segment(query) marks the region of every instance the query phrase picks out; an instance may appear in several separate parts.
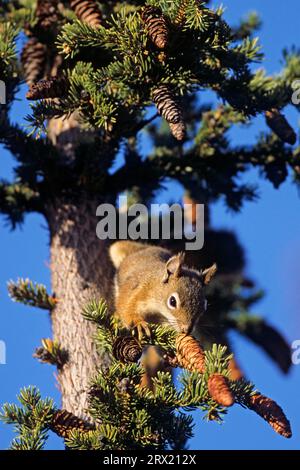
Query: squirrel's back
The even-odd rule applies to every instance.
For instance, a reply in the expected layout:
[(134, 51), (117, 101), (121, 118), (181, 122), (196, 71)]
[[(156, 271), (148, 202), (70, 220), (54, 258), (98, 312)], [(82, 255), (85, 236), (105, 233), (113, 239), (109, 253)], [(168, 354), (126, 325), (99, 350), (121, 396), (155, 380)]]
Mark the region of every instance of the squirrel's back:
[(158, 278), (163, 276), (165, 265), (172, 255), (167, 249), (145, 245), (141, 250), (135, 251), (124, 258), (119, 267), (117, 274), (117, 283), (120, 289), (126, 284), (129, 287), (135, 288), (139, 285), (149, 284), (154, 281), (156, 283)]

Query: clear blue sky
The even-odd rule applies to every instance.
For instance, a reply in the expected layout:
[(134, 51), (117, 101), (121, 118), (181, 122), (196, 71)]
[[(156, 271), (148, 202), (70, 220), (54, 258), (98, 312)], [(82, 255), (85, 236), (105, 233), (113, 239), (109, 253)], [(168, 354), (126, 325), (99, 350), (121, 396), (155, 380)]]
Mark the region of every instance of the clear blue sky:
[[(213, 223), (215, 227), (225, 227), (235, 230), (246, 250), (249, 274), (266, 290), (266, 297), (257, 307), (256, 313), (262, 314), (285, 334), (289, 341), (300, 339), (300, 320), (299, 316), (300, 298), (299, 284), (300, 274), (300, 200), (295, 187), (289, 180), (276, 192), (270, 184), (260, 179), (260, 201), (246, 204), (241, 214), (231, 215), (220, 202), (213, 209)], [(44, 221), (39, 215), (29, 215), (22, 229), (11, 232), (1, 224), (0, 230), (0, 316), (0, 340), (5, 340), (7, 347), (7, 365), (0, 365), (0, 403), (14, 401), (18, 390), (25, 385), (36, 384), (44, 396), (52, 396), (59, 405), (59, 393), (55, 386), (55, 369), (50, 366), (39, 364), (32, 356), (34, 348), (40, 344), (41, 337), (51, 337), (49, 318), (45, 312), (13, 303), (7, 298), (6, 281), (21, 276), (49, 285), (49, 270), (48, 235)], [(300, 449), (300, 366), (295, 366), (288, 377), (284, 377), (257, 348), (234, 335), (233, 340), (241, 362), (247, 374), (261, 391), (275, 399), (281, 404), (291, 421), (294, 435), (289, 441), (277, 435), (257, 416), (236, 406), (231, 409), (223, 425), (203, 422), (200, 412), (195, 414), (195, 436), (190, 443), (192, 449)], [(270, 74), (281, 69), (281, 52), (284, 46), (299, 45), (299, 22), (300, 6), (298, 0), (282, 2), (251, 0), (223, 0), (227, 7), (226, 18), (232, 23), (249, 11), (254, 9), (261, 14), (264, 24), (260, 36), (266, 58), (264, 65)], [(244, 130), (237, 129), (231, 134), (235, 143), (251, 143), (264, 127), (264, 121), (258, 117), (251, 128)], [(11, 176), (12, 158), (1, 150), (0, 167), (1, 178)], [(0, 449), (8, 448), (13, 434), (10, 427), (0, 424)], [(20, 121), (27, 111), (23, 102), (19, 102), (14, 109), (14, 119)], [(46, 447), (54, 449), (62, 448), (62, 443), (57, 437), (51, 436)], [(287, 114), (294, 126), (298, 126), (298, 116), (291, 108)], [(252, 171), (247, 177), (258, 182), (258, 175)], [(174, 186), (166, 197), (178, 195)]]

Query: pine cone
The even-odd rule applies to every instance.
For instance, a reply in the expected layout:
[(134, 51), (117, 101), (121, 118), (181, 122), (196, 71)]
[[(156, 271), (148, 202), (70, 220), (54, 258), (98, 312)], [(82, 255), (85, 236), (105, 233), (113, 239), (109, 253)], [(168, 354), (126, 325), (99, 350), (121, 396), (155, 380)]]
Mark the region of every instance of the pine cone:
[(201, 373), (205, 373), (205, 355), (203, 350), (199, 342), (194, 338), (185, 334), (179, 334), (176, 339), (176, 347), (177, 353), (176, 355), (180, 366), (190, 371), (198, 371)]
[(288, 176), (288, 172), (286, 162), (282, 159), (280, 158), (272, 160), (274, 159), (271, 156), (270, 161), (268, 158), (265, 164), (265, 173), (268, 179), (273, 185), (277, 190), (281, 184), (285, 181)]
[(172, 92), (167, 85), (162, 85), (155, 89), (154, 89), (152, 94), (153, 100), (160, 114), (166, 119), (168, 123), (174, 123), (174, 124), (178, 123), (182, 120), (182, 116), (181, 112)]
[(142, 349), (141, 345), (137, 339), (131, 336), (124, 337), (118, 337), (115, 342), (113, 346), (113, 354), (116, 358), (122, 362), (127, 363), (136, 363), (142, 355)]
[(46, 62), (46, 57), (47, 49), (45, 44), (39, 42), (37, 38), (33, 37), (26, 43), (23, 49), (21, 56), (21, 62), (22, 62), (25, 79), (28, 84), (32, 84), (42, 78), (44, 74), (44, 70)]
[(283, 437), (290, 438), (292, 435), (290, 424), (283, 411), (277, 403), (271, 399), (259, 393), (257, 393), (249, 398), (249, 402), (247, 406), (254, 411), (266, 421), (275, 431), (277, 433), (283, 436)]
[(193, 198), (189, 192), (188, 191), (184, 194), (183, 198), (183, 202), (182, 200), (185, 210), (185, 219), (194, 227), (196, 223), (198, 214), (198, 204), (200, 204), (201, 203), (194, 198)]
[(62, 77), (53, 77), (47, 80), (40, 80), (39, 82), (32, 84), (26, 96), (28, 100), (35, 100), (42, 99), (57, 98), (65, 96), (69, 88), (69, 84), (66, 78)]
[(170, 123), (169, 125), (172, 135), (177, 139), (175, 140), (181, 141), (184, 139), (186, 131), (186, 128), (184, 122), (180, 122), (178, 123)]
[(181, 110), (172, 92), (167, 85), (162, 85), (152, 91), (152, 99), (158, 110), (159, 114), (163, 116), (169, 124), (172, 133), (174, 137), (178, 140), (183, 140), (185, 133), (185, 125), (183, 119)]
[[(197, 371), (203, 374), (205, 371), (205, 354), (202, 347), (198, 341), (191, 336), (184, 334), (177, 335), (175, 346), (177, 351), (176, 356), (178, 361), (178, 365), (192, 372)], [(226, 377), (220, 374), (213, 374), (208, 380), (208, 390), (212, 398), (218, 403), (223, 406), (230, 406), (234, 403), (234, 398), (227, 382)]]
[(236, 381), (241, 379), (245, 376), (244, 375), (238, 364), (234, 358), (232, 358), (229, 362), (229, 367), (230, 379), (234, 381)]
[(58, 13), (58, 0), (38, 0), (37, 5), (36, 12), (36, 16), (38, 20), (38, 26), (44, 29), (49, 29), (58, 22), (60, 16)]
[(88, 24), (93, 27), (100, 27), (102, 20), (102, 14), (100, 10), (96, 1), (92, 0), (71, 0), (70, 4), (71, 8), (75, 11), (75, 13), (79, 20)]
[(293, 129), (288, 122), (284, 115), (280, 113), (277, 109), (273, 108), (265, 113), (266, 120), (267, 124), (274, 133), (284, 142), (294, 145), (296, 142), (297, 138), (296, 134)]
[(160, 49), (165, 49), (168, 43), (168, 30), (167, 21), (160, 8), (149, 6), (147, 6), (142, 9), (141, 17), (145, 25), (147, 33), (152, 42)]
[(79, 418), (73, 414), (65, 410), (59, 410), (54, 413), (52, 420), (50, 424), (49, 428), (59, 436), (65, 438), (67, 438), (71, 431), (78, 430), (84, 432), (89, 432), (94, 427), (89, 423)]
[(232, 406), (234, 403), (234, 398), (232, 393), (229, 387), (227, 378), (223, 375), (216, 373), (209, 377), (208, 382), (208, 390), (211, 397), (219, 404), (226, 407)]

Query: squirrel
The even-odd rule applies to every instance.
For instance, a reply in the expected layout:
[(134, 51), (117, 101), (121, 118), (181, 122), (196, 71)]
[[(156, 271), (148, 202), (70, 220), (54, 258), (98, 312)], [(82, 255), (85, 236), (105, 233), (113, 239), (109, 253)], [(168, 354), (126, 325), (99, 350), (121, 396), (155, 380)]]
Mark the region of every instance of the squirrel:
[(179, 332), (190, 334), (197, 323), (198, 318), (203, 315), (207, 307), (204, 289), (214, 275), (217, 268), (216, 264), (202, 271), (188, 267), (184, 262), (184, 253), (180, 252), (174, 256), (168, 249), (131, 241), (117, 241), (110, 246), (110, 256), (116, 270), (115, 283), (115, 299), (116, 315), (128, 329), (134, 329), (140, 340), (144, 335), (151, 337), (151, 332), (148, 323), (168, 324)]

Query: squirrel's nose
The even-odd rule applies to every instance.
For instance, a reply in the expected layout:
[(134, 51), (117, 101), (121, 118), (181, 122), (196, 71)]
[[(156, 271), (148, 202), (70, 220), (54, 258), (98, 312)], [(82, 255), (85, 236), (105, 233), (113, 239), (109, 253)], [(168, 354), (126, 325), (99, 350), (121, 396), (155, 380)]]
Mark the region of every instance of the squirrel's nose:
[(194, 328), (194, 325), (192, 321), (191, 323), (187, 325), (183, 325), (182, 328), (182, 332), (188, 335), (191, 335)]
[(181, 328), (182, 333), (189, 334), (191, 330), (191, 327), (186, 325), (183, 325)]

